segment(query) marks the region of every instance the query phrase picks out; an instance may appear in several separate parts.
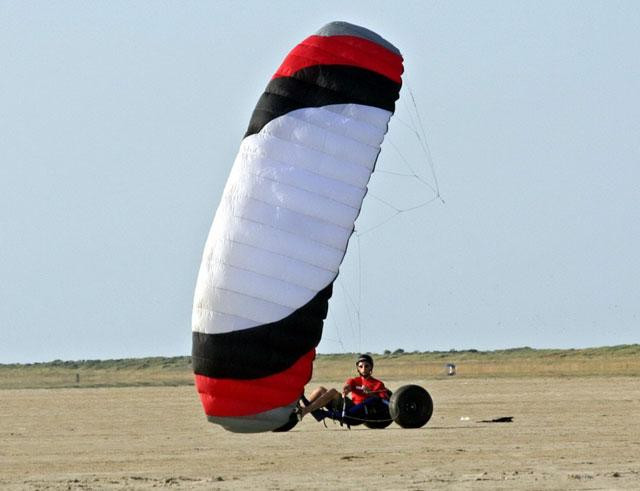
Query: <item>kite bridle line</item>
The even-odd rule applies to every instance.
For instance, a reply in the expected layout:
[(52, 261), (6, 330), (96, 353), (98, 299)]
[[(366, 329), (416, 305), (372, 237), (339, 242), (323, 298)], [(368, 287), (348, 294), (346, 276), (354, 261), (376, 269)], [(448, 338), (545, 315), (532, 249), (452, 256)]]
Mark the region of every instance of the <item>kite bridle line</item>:
[[(415, 96), (405, 71), (404, 78), (404, 86), (408, 94), (403, 99), (403, 107), (407, 120), (402, 119), (403, 115), (395, 114), (391, 121), (396, 121), (408, 129), (411, 137), (417, 140), (417, 149), (422, 157), (410, 161), (388, 133), (385, 138), (397, 156), (396, 161), (401, 163), (405, 168), (405, 172), (399, 172), (378, 167), (381, 160), (376, 161), (376, 173), (390, 175), (413, 180), (417, 182), (426, 192), (422, 201), (412, 206), (400, 207), (389, 201), (368, 191), (367, 196), (389, 209), (392, 213), (375, 224), (365, 229), (354, 228), (353, 234), (356, 240), (355, 255), (355, 288), (347, 288), (348, 282), (337, 281), (343, 294), (342, 306), (347, 318), (348, 330), (355, 339), (357, 347), (356, 351), (361, 352), (365, 350), (363, 344), (361, 310), (364, 286), (364, 270), (362, 258), (362, 248), (361, 237), (365, 237), (375, 230), (388, 224), (403, 214), (410, 213), (425, 207), (436, 201), (445, 202), (441, 195), (440, 189), (433, 157), (429, 146), (423, 118), (417, 104)], [(343, 352), (347, 351), (341, 335), (341, 328), (336, 317), (332, 315), (331, 320), (335, 323), (335, 327), (337, 339), (332, 341), (337, 342)], [(383, 163), (391, 160), (387, 158)], [(343, 272), (342, 279), (346, 278)]]

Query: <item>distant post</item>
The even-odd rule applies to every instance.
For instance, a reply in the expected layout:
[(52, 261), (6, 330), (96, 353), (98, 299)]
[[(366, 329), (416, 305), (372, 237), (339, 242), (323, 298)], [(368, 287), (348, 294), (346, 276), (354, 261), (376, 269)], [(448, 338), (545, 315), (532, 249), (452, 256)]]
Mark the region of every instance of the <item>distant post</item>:
[(80, 374), (78, 373), (76, 373), (76, 385), (79, 385), (80, 381)]

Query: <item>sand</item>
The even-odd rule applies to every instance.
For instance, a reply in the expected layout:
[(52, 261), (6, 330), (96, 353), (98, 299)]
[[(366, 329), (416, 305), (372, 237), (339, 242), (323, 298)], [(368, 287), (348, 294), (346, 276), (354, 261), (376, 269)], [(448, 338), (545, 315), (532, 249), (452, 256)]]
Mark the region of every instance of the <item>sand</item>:
[[(138, 489), (159, 488), (182, 489), (377, 489), (640, 489), (640, 379), (628, 377), (524, 378), (467, 379), (453, 377), (418, 382), (429, 390), (435, 402), (434, 416), (424, 429), (405, 430), (394, 424), (383, 431), (357, 427), (349, 430), (329, 421), (328, 428), (308, 417), (290, 432), (243, 435), (229, 433), (206, 422), (193, 386), (0, 391), (0, 489)], [(477, 421), (513, 415), (513, 423), (482, 423)]]

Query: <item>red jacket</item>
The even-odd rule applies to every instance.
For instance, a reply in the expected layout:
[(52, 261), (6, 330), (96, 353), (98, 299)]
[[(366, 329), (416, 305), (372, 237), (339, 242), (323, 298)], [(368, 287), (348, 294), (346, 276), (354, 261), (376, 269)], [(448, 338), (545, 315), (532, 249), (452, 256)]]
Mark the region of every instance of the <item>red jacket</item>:
[[(372, 377), (366, 379), (361, 376), (350, 378), (344, 384), (349, 387), (351, 391), (351, 398), (355, 404), (358, 404), (370, 397), (375, 396), (385, 399), (390, 398), (383, 382)], [(366, 386), (368, 393), (363, 390)]]

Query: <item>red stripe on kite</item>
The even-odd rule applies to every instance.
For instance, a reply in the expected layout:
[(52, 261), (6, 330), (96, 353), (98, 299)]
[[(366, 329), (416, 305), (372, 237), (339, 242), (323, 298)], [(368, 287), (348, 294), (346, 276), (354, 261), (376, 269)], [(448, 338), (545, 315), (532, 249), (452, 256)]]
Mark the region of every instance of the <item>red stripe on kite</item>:
[(230, 417), (256, 414), (287, 405), (297, 400), (303, 392), (304, 386), (310, 381), (312, 370), (312, 364), (315, 357), (315, 348), (298, 359), (288, 370), (262, 378), (246, 380), (214, 378), (196, 374), (195, 381), (205, 412), (209, 416)]
[(390, 51), (386, 48), (374, 42), (355, 36), (321, 36), (313, 35), (304, 40), (290, 52), (272, 78), (285, 77), (291, 76), (303, 68), (318, 65), (344, 65), (360, 67), (379, 73), (396, 82), (401, 84), (401, 76), (403, 72), (402, 57)]

